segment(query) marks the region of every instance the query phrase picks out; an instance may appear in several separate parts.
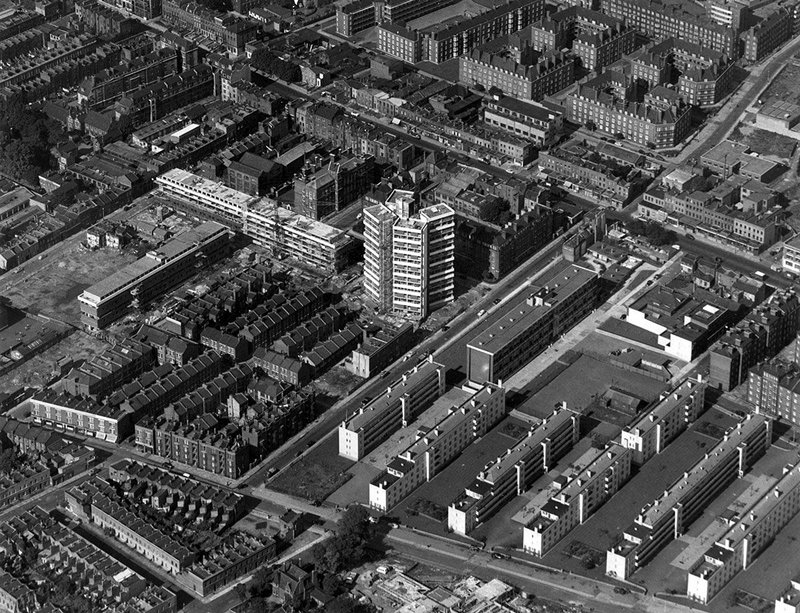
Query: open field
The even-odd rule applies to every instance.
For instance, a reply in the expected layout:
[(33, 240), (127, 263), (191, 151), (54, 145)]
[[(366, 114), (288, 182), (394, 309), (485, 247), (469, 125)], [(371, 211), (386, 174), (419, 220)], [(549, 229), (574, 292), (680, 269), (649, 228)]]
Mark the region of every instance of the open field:
[(83, 290), (137, 259), (136, 253), (130, 249), (119, 251), (111, 249), (101, 249), (93, 251), (80, 247), (77, 241), (73, 241), (64, 251), (51, 255), (52, 259), (29, 276), (24, 272), (18, 274), (12, 273), (4, 277), (5, 285), (1, 283), (4, 295), (17, 307), (50, 316), (74, 325), (80, 325), (80, 310), (77, 297)]

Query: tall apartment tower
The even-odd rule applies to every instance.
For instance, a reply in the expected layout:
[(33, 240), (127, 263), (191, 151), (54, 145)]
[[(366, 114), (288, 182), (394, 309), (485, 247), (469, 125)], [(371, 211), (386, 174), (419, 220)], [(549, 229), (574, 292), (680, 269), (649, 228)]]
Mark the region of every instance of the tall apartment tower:
[(394, 190), (385, 203), (365, 208), (364, 215), (365, 256), (364, 271), (365, 295), (379, 310), (392, 313), (412, 321), (421, 321), (431, 312), (451, 302), (454, 296), (455, 211), (447, 205), (438, 204), (417, 210), (417, 202), (414, 193), (406, 190)]

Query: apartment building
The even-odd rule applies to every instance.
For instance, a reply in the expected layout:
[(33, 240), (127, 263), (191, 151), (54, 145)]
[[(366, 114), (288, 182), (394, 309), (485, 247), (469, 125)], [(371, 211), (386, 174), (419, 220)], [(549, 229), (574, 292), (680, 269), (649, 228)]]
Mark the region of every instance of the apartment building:
[(488, 98), (484, 100), (483, 113), (483, 120), (487, 124), (529, 140), (538, 148), (547, 148), (559, 138), (563, 129), (563, 115), (556, 111), (532, 102), (525, 102), (509, 96), (495, 98)]
[(659, 149), (674, 147), (690, 134), (690, 107), (673, 92), (662, 87), (652, 90), (642, 103), (617, 95), (618, 84), (614, 81), (628, 78), (606, 73), (578, 86), (576, 91), (567, 95), (567, 118), (573, 122), (592, 125), (597, 130), (616, 136), (621, 135), (630, 142)]
[(173, 169), (156, 178), (156, 182), (166, 195), (189, 208), (195, 208), (204, 214), (243, 232), (249, 236), (258, 244), (270, 250), (279, 258), (290, 257), (321, 270), (338, 272), (348, 264), (355, 246), (354, 240), (343, 231), (283, 208), (270, 199), (260, 199), (180, 169)]
[[(185, 423), (167, 419), (163, 416), (147, 429), (152, 433), (154, 442), (153, 453), (184, 465), (196, 467), (202, 470), (230, 479), (236, 479), (242, 476), (250, 466), (250, 458), (249, 447), (234, 428), (226, 428), (227, 424), (222, 424), (211, 414), (204, 414)], [(137, 440), (140, 426), (137, 423)]]
[(587, 520), (592, 513), (614, 495), (629, 479), (631, 471), (632, 451), (613, 443), (599, 453), (592, 461), (578, 472), (565, 475), (566, 481), (563, 486), (540, 507), (534, 517), (523, 529), (523, 550), (528, 553), (542, 557), (573, 529)]
[(382, 2), (376, 2), (376, 12), (378, 23), (389, 22), (387, 23), (408, 22), (455, 3), (455, 0), (385, 0)]
[(624, 21), (604, 15), (603, 13), (578, 6), (573, 6), (556, 12), (533, 25), (530, 31), (530, 44), (539, 51), (558, 51), (569, 48), (580, 60), (582, 67), (587, 70), (601, 70), (606, 66), (615, 62), (635, 49), (635, 32), (625, 26)]
[(776, 9), (758, 23), (741, 34), (743, 49), (743, 58), (751, 64), (759, 62), (774, 51), (792, 36), (793, 28), (793, 16), (785, 7)]
[(709, 384), (725, 391), (731, 390), (746, 380), (749, 370), (763, 360), (773, 357), (784, 347), (795, 338), (800, 328), (800, 301), (794, 288), (778, 290), (756, 308), (712, 346), (710, 356)]
[(555, 340), (594, 310), (600, 293), (600, 285), (597, 273), (573, 264), (565, 268), (555, 268), (538, 280), (526, 299), (505, 316), (490, 326), (468, 343), (466, 364), (468, 380), (477, 383), (489, 381), (498, 382), (511, 375), (538, 355)]
[(403, 190), (394, 190), (384, 203), (366, 207), (364, 213), (365, 256), (364, 261), (365, 297), (380, 309), (412, 321), (421, 321), (433, 311), (453, 301), (454, 288), (455, 212), (449, 205), (441, 204), (419, 208), (415, 193)]
[(563, 407), (556, 410), (538, 424), (531, 427), (526, 437), (484, 468), (475, 479), (448, 507), (448, 528), (457, 534), (466, 535), (487, 520), (512, 499), (528, 490), (534, 481), (553, 468), (558, 460), (578, 442), (580, 435), (580, 414)]
[(459, 58), (459, 81), (471, 87), (479, 85), (487, 90), (498, 89), (505, 95), (514, 98), (538, 101), (563, 89), (575, 81), (575, 58), (562, 52), (548, 53), (526, 62), (519, 62), (504, 55), (489, 52), (478, 48)]
[(272, 537), (252, 534), (245, 532), (237, 532), (211, 550), (204, 553), (203, 559), (196, 562), (189, 568), (175, 577), (176, 583), (187, 588), (201, 597), (206, 597), (263, 567), (276, 557), (276, 542)]
[(628, 58), (630, 63), (632, 76), (647, 82), (650, 88), (671, 83), (677, 78), (677, 92), (687, 104), (702, 106), (717, 104), (733, 87), (734, 63), (726, 54), (675, 38), (669, 38), (658, 43), (632, 53)]
[(421, 35), (416, 31), (397, 23), (384, 23), (377, 28), (378, 40), (378, 51), (384, 54), (410, 64), (415, 64), (423, 59), (423, 51)]
[(792, 425), (800, 425), (800, 369), (796, 350), (793, 362), (787, 362), (775, 358), (750, 370), (748, 378), (748, 401), (754, 405), (757, 413), (778, 418)]
[(338, 430), (339, 442), (339, 455), (357, 462), (389, 437), (395, 431), (412, 423), (417, 416), (432, 405), (445, 391), (445, 368), (429, 359), (422, 362), (388, 385), (386, 391), (373, 399), (341, 423)]
[(374, 0), (354, 0), (350, 2), (338, 5), (336, 13), (336, 29), (338, 34), (342, 36), (349, 37), (359, 32), (369, 28), (376, 24), (376, 12)]
[(373, 184), (375, 176), (374, 161), (373, 156), (349, 156), (344, 158), (314, 159), (307, 162), (294, 180), (294, 211), (314, 220), (321, 219), (339, 211), (366, 193)]
[(418, 430), (415, 441), (394, 458), (383, 472), (369, 483), (369, 507), (386, 513), (422, 484), (431, 480), (469, 445), (484, 435), (505, 416), (505, 389), (492, 383), (487, 383), (471, 397), (458, 406), (453, 406), (445, 416), (430, 428), (422, 428)]
[(705, 391), (707, 384), (701, 379), (690, 378), (670, 392), (664, 392), (651, 408), (647, 410), (635, 421), (622, 430), (619, 444), (633, 451), (632, 463), (640, 466), (656, 455), (662, 452), (666, 446), (700, 416), (705, 411)]
[(384, 369), (390, 365), (412, 347), (414, 342), (414, 327), (412, 323), (408, 322), (396, 328), (387, 327), (368, 337), (353, 351), (349, 360), (346, 364), (346, 368), (357, 376), (368, 379), (377, 375)]
[(656, 40), (673, 37), (691, 43), (711, 48), (733, 58), (739, 58), (739, 28), (720, 24), (709, 18), (705, 8), (699, 4), (681, 2), (680, 0), (601, 0), (601, 11), (605, 14), (625, 21), (626, 25), (634, 30), (638, 30)]
[(782, 268), (787, 271), (794, 274), (800, 274), (800, 236), (796, 236), (791, 239), (784, 242), (781, 263)]
[(800, 579), (796, 578), (791, 580), (789, 587), (775, 600), (775, 606), (774, 613), (800, 613)]
[(485, 12), (453, 22), (431, 27), (422, 31), (421, 49), (422, 59), (436, 63), (441, 63), (469, 53), (479, 46), (521, 31), (544, 17), (544, 0), (506, 0), (506, 3), (496, 3)]
[(205, 266), (205, 262), (217, 260), (225, 256), (230, 246), (230, 232), (226, 227), (214, 222), (206, 222), (175, 237), (157, 249), (149, 252), (143, 257), (83, 291), (78, 298), (81, 310), (81, 319), (84, 326), (91, 329), (101, 329), (125, 315), (130, 309), (145, 305), (194, 275)]
[(98, 399), (106, 395), (151, 367), (155, 362), (156, 355), (152, 347), (132, 339), (126, 339), (84, 362), (77, 368), (73, 368), (61, 382), (61, 389), (65, 392), (74, 396), (92, 397)]
[(729, 581), (741, 571), (747, 570), (761, 553), (769, 546), (780, 531), (793, 519), (800, 509), (800, 465), (786, 465), (783, 475), (766, 494), (732, 521), (724, 535), (709, 548), (690, 568), (687, 578), (687, 596), (692, 600), (705, 604), (709, 603)]
[[(624, 208), (629, 202), (643, 190), (645, 182), (640, 169), (620, 163), (603, 155), (597, 148), (591, 146), (587, 147), (574, 141), (570, 141), (550, 150), (540, 152), (537, 162), (539, 168), (555, 179), (560, 179), (569, 190), (576, 190), (603, 205), (618, 209)], [(620, 172), (627, 167), (628, 172)]]
[(728, 431), (720, 442), (655, 500), (644, 506), (632, 525), (624, 531), (622, 541), (606, 552), (606, 574), (626, 580), (639, 568), (645, 565), (674, 539), (685, 533), (688, 528), (703, 512), (711, 501), (737, 478), (745, 474), (772, 444), (772, 422), (768, 417), (750, 414), (747, 418)]
[(245, 45), (258, 37), (261, 30), (261, 25), (254, 21), (238, 17), (231, 13), (220, 13), (195, 2), (183, 0), (162, 0), (162, 19), (167, 23), (185, 27), (195, 31), (214, 42), (224, 45), (228, 52), (239, 55), (244, 53)]
[(133, 421), (131, 413), (118, 406), (101, 405), (92, 400), (72, 396), (48, 389), (34, 394), (30, 400), (32, 421), (37, 424), (80, 434), (86, 434), (112, 442), (121, 441), (133, 432)]

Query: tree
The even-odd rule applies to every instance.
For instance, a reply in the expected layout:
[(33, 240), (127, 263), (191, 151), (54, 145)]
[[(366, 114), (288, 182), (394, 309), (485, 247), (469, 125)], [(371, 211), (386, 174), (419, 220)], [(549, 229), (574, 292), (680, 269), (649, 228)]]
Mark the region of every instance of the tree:
[(323, 592), (330, 595), (335, 596), (342, 592), (343, 584), (338, 575), (334, 574), (328, 574), (323, 578), (322, 587)]
[(12, 446), (0, 452), (0, 473), (7, 474), (13, 471), (18, 465), (18, 460), (16, 451)]
[(364, 558), (366, 554), (366, 545), (372, 537), (372, 528), (369, 519), (369, 513), (361, 505), (350, 505), (337, 524), (335, 535), (323, 545), (317, 545), (314, 549), (315, 565), (319, 571), (332, 574), (338, 572), (344, 568), (359, 564)]
[(596, 129), (596, 124), (593, 120), (589, 120), (584, 124), (587, 129), (591, 131), (595, 131)]

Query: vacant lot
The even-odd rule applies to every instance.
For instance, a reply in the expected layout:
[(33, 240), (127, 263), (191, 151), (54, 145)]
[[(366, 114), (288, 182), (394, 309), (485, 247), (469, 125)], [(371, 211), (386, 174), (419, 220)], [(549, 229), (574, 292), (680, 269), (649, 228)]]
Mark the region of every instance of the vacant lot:
[(61, 358), (67, 356), (75, 362), (87, 359), (105, 350), (109, 344), (81, 331), (75, 331), (69, 336), (50, 348), (42, 354), (34, 357), (18, 367), (0, 377), (0, 389), (9, 390), (21, 386), (40, 388), (44, 387), (47, 382), (57, 374), (57, 361)]
[(127, 249), (122, 251), (107, 249), (92, 251), (82, 248), (74, 239), (64, 249), (48, 255), (46, 263), (31, 273), (11, 273), (3, 278), (7, 282), (3, 289), (3, 294), (10, 299), (13, 305), (34, 312), (50, 316), (74, 325), (80, 325), (80, 310), (77, 298), (82, 291), (137, 259), (135, 252)]
[(289, 494), (298, 496), (311, 500), (323, 500), (352, 477), (347, 471), (353, 465), (353, 461), (342, 458), (338, 455), (338, 437), (329, 437), (305, 456), (290, 466), (270, 482), (270, 488)]
[(743, 124), (740, 124), (731, 135), (731, 139), (742, 143), (746, 145), (754, 152), (762, 156), (768, 156), (779, 160), (787, 164), (792, 156), (797, 145), (797, 140), (792, 138)]
[(790, 62), (775, 78), (770, 86), (765, 90), (761, 96), (761, 100), (765, 101), (775, 98), (786, 102), (800, 103), (800, 88), (798, 88), (798, 82), (800, 82), (800, 66)]

